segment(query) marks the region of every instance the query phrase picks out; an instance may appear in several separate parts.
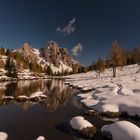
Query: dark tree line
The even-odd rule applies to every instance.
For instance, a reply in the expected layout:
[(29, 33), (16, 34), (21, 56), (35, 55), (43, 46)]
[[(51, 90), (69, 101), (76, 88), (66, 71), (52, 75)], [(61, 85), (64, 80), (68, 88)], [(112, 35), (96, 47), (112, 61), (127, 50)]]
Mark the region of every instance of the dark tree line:
[(93, 62), (93, 64), (88, 67), (88, 70), (95, 70), (98, 74), (99, 76), (100, 74), (100, 73), (104, 72), (104, 69), (107, 68), (112, 68), (113, 73), (113, 77), (116, 77), (116, 69), (118, 66), (122, 67), (126, 65), (135, 64), (140, 64), (140, 47), (125, 51), (123, 48), (121, 48), (117, 41), (113, 41), (112, 44), (112, 46), (109, 52), (109, 54), (107, 58), (108, 59), (104, 59), (100, 58), (95, 62)]
[(127, 50), (126, 53), (126, 58), (127, 62), (126, 60), (127, 64), (128, 65), (133, 64), (140, 63), (140, 46), (139, 48), (135, 48), (131, 50)]

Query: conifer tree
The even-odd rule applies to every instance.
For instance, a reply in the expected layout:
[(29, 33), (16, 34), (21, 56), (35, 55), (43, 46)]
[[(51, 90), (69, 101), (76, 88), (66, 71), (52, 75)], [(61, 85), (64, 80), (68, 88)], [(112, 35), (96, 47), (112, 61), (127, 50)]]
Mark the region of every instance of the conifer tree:
[(17, 72), (15, 64), (13, 60), (11, 62), (11, 68), (12, 66), (11, 70), (12, 68), (12, 73), (11, 77), (13, 78), (17, 78)]
[(0, 49), (0, 53), (1, 55), (5, 55), (5, 50), (2, 46)]
[(50, 66), (48, 66), (46, 70), (46, 74), (50, 76), (51, 75), (53, 75), (53, 72)]
[(32, 63), (29, 63), (29, 69), (31, 72), (32, 69), (32, 65), (33, 67)]
[(11, 61), (10, 57), (7, 57), (5, 66), (5, 70), (7, 70), (8, 72), (10, 65)]
[(7, 70), (6, 75), (10, 77), (15, 78), (17, 77), (17, 73), (14, 61), (10, 59), (12, 58), (8, 57), (7, 58), (6, 62), (5, 67), (6, 72)]
[(11, 56), (11, 51), (8, 49), (7, 48), (5, 55), (9, 57)]

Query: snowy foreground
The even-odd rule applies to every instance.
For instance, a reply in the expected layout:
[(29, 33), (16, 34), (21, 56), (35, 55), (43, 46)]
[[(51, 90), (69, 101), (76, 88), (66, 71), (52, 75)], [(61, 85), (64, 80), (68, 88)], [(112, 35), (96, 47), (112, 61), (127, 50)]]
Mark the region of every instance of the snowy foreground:
[(112, 124), (103, 126), (102, 129), (102, 131), (105, 137), (110, 137), (109, 134), (110, 134), (113, 140), (140, 140), (140, 128), (133, 124), (127, 121), (119, 121), (117, 122), (116, 122)]
[[(137, 65), (132, 65), (126, 66), (122, 69), (118, 68), (117, 70), (117, 74), (116, 78), (112, 78), (112, 69), (106, 69), (104, 73), (99, 76), (96, 75), (96, 72), (91, 72), (80, 74), (78, 74), (67, 76), (67, 79), (65, 83), (81, 91), (77, 96), (81, 97), (81, 102), (85, 104), (88, 108), (98, 111), (100, 113), (107, 113), (105, 112), (116, 113), (125, 112), (129, 115), (132, 116), (136, 116), (140, 117), (140, 65), (135, 64)], [(101, 131), (107, 138), (115, 140), (140, 140), (140, 128), (137, 126), (127, 121), (119, 121), (112, 124), (103, 126)], [(77, 124), (74, 122), (72, 126), (76, 129), (80, 128), (85, 125), (85, 123), (79, 125), (80, 119)]]
[(82, 98), (81, 101), (83, 103), (88, 107), (92, 109), (96, 110), (100, 112), (126, 112), (130, 115), (133, 116), (137, 115), (140, 116), (140, 66), (136, 64), (136, 65), (125, 66), (122, 70), (118, 68), (117, 70), (117, 74), (116, 78), (112, 78), (112, 69), (106, 69), (104, 73), (97, 77), (95, 72), (91, 72), (80, 74), (75, 75), (67, 76), (67, 78), (71, 78), (66, 80), (66, 84), (68, 84), (81, 90), (81, 91), (85, 91), (87, 93), (82, 93), (77, 95)]

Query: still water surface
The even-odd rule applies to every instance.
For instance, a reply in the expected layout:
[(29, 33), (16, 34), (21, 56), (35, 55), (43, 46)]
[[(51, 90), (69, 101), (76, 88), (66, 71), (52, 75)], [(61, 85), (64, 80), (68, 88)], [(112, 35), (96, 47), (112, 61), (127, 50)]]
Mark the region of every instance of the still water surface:
[[(38, 136), (43, 135), (49, 140), (86, 140), (76, 135), (69, 125), (69, 120), (73, 117), (81, 115), (96, 126), (98, 130), (96, 135), (93, 140), (102, 140), (102, 138), (100, 130), (102, 126), (106, 124), (111, 123), (110, 121), (104, 121), (98, 117), (93, 117), (84, 115), (83, 113), (86, 109), (79, 101), (78, 97), (73, 94), (74, 90), (65, 85), (63, 80), (37, 80), (33, 81), (29, 81), (9, 82), (1, 82), (0, 85), (0, 131), (5, 131), (8, 135), (8, 140), (35, 140)], [(24, 95), (29, 96), (33, 93), (38, 91), (42, 91), (47, 97), (46, 101), (40, 102), (32, 102), (28, 101), (24, 102), (10, 101), (3, 101), (2, 98), (4, 96), (12, 96), (16, 97), (20, 95)]]

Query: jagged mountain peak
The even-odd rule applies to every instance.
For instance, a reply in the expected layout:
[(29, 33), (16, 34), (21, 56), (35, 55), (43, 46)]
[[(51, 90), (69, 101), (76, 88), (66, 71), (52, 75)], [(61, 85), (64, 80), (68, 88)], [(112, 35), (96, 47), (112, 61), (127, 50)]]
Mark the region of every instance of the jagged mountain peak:
[(58, 44), (54, 41), (49, 41), (46, 47), (44, 48), (50, 53), (56, 53), (54, 54), (59, 53), (60, 49), (59, 51), (59, 47)]
[(26, 42), (20, 47), (22, 48), (18, 48), (16, 51), (26, 59), (28, 59), (29, 62), (37, 59), (35, 51), (36, 50), (32, 47), (31, 46), (28, 42)]
[(62, 48), (58, 46), (58, 44), (54, 41), (52, 40), (48, 42), (47, 45), (40, 49), (36, 49), (32, 47), (31, 46), (28, 42), (25, 42), (20, 48), (16, 50), (19, 54), (23, 56), (24, 59), (31, 63), (36, 63), (42, 67), (43, 69), (47, 68), (48, 65), (50, 65), (54, 73), (60, 71), (58, 72), (66, 71), (64, 70), (71, 72), (73, 68), (76, 65), (80, 65), (73, 59), (72, 58), (70, 54), (69, 54), (67, 49), (66, 48)]
[(58, 44), (54, 41), (52, 40), (48, 42), (48, 47), (58, 47)]
[(25, 42), (21, 47), (21, 49), (26, 50), (32, 49), (32, 48), (28, 42)]
[(40, 54), (41, 54), (40, 56), (44, 58), (47, 62), (52, 63), (54, 66), (59, 67), (59, 66), (61, 63), (62, 62), (66, 65), (70, 66), (71, 68), (73, 61), (72, 63), (72, 58), (68, 52), (69, 51), (65, 48), (62, 48), (58, 46), (58, 44), (54, 41), (49, 41), (46, 48), (46, 45), (45, 47), (40, 49)]
[(40, 49), (48, 49), (48, 51), (60, 52), (60, 51), (66, 54), (68, 53), (68, 52), (67, 48), (62, 48), (58, 45), (56, 41), (52, 40), (48, 42), (47, 45), (46, 45), (42, 48)]

